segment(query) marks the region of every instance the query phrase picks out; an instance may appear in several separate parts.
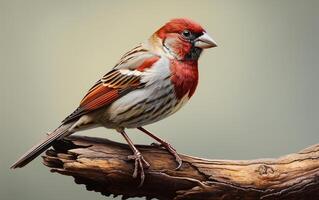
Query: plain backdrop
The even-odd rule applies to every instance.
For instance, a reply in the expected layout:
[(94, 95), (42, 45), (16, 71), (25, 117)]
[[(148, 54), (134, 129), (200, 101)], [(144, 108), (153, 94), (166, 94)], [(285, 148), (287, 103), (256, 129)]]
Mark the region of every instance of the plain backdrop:
[[(112, 199), (97, 193), (86, 191), (83, 186), (75, 185), (72, 178), (50, 173), (48, 168), (43, 167), (40, 157), (25, 168), (17, 170), (9, 170), (9, 166), (25, 151), (43, 137), (46, 132), (55, 128), (63, 118), (75, 109), (83, 96), (90, 87), (118, 61), (121, 55), (149, 37), (158, 28), (171, 18), (188, 17), (202, 24), (218, 44), (218, 48), (208, 49), (199, 60), (200, 81), (197, 91), (189, 103), (176, 114), (155, 124), (147, 126), (151, 131), (171, 142), (179, 152), (200, 157), (223, 159), (250, 159), (266, 157), (275, 157), (300, 150), (305, 147), (319, 142), (319, 111), (318, 107), (319, 97), (319, 38), (319, 1), (277, 0), (260, 1), (256, 0), (211, 1), (154, 1), (58, 0), (54, 1), (42, 0), (1, 0), (0, 5), (0, 39), (1, 95), (0, 185), (0, 200), (33, 200), (37, 199), (56, 200)], [(80, 133), (120, 141), (124, 141), (115, 131), (101, 128)], [(153, 141), (136, 130), (128, 130), (129, 135), (137, 143), (148, 144)]]

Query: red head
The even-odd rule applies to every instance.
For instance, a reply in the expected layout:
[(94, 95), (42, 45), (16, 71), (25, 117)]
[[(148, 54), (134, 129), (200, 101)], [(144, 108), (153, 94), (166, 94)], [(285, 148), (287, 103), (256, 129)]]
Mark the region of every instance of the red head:
[(170, 21), (158, 30), (155, 34), (159, 39), (161, 39), (164, 50), (169, 53), (177, 59), (180, 60), (197, 60), (199, 57), (203, 49), (208, 48), (215, 47), (217, 46), (213, 39), (208, 36), (206, 32), (202, 27), (202, 26), (195, 22), (189, 19), (183, 18), (177, 18), (179, 19), (174, 19)]

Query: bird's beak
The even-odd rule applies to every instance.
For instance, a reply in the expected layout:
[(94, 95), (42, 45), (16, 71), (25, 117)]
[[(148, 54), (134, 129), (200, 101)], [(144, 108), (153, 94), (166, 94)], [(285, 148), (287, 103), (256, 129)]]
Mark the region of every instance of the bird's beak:
[(217, 47), (217, 45), (215, 41), (205, 32), (204, 31), (203, 35), (202, 35), (195, 40), (194, 46), (200, 48), (204, 49), (208, 48)]

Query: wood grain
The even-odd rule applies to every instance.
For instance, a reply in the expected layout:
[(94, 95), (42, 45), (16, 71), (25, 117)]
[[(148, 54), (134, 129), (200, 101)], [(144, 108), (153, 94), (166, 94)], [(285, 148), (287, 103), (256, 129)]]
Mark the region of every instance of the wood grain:
[(50, 171), (74, 177), (76, 183), (86, 185), (87, 190), (93, 190), (107, 196), (113, 194), (114, 196), (121, 195), (125, 199), (132, 197), (145, 197), (149, 199), (155, 198), (162, 200), (172, 199), (177, 200), (233, 200), (237, 199), (250, 200), (260, 199), (265, 200), (311, 200), (319, 199), (319, 145), (312, 146), (297, 153), (274, 159), (244, 160), (211, 160), (182, 155), (183, 164), (180, 170), (174, 170), (176, 164), (173, 157), (163, 149), (159, 147), (142, 145), (137, 146), (151, 166), (146, 172), (146, 177), (144, 185), (138, 189), (139, 180), (132, 179), (133, 163), (126, 158), (132, 153), (127, 145), (104, 139), (79, 136), (72, 136), (64, 140), (58, 142), (43, 156), (44, 164), (52, 169)]

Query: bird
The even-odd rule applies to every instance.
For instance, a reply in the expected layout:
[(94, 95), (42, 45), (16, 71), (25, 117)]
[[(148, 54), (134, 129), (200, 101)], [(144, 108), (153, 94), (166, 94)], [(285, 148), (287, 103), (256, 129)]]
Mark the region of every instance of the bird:
[(144, 184), (145, 172), (150, 165), (144, 158), (127, 134), (125, 130), (135, 128), (149, 136), (159, 143), (159, 145), (164, 148), (173, 155), (177, 163), (176, 169), (180, 168), (182, 164), (182, 160), (173, 146), (167, 142), (144, 128), (145, 125), (151, 124), (163, 119), (173, 114), (186, 104), (193, 95), (198, 84), (199, 75), (198, 68), (198, 61), (204, 49), (212, 48), (217, 46), (216, 42), (212, 39), (201, 25), (191, 19), (185, 18), (175, 18), (167, 22), (145, 41), (123, 55), (114, 67), (108, 72), (91, 87), (81, 101), (77, 109), (65, 118), (58, 127), (18, 159), (11, 167), (12, 169), (24, 167), (43, 152), (52, 146), (55, 141), (60, 140), (78, 131), (99, 127), (103, 127), (114, 130), (123, 136), (133, 153), (133, 154), (127, 157), (134, 162), (134, 170), (132, 176), (136, 178), (140, 177), (140, 185)]

